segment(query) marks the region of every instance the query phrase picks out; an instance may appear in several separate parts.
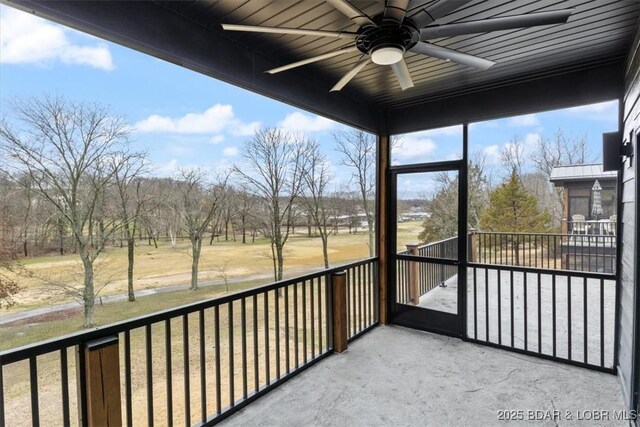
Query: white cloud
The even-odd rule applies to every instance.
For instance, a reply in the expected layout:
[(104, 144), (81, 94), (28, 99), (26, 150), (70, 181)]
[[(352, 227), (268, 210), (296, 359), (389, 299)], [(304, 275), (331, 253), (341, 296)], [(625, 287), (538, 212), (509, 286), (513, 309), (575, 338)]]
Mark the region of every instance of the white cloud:
[(6, 6), (0, 6), (0, 63), (13, 64), (48, 64), (58, 62), (66, 64), (86, 65), (95, 68), (109, 71), (115, 68), (110, 51), (106, 43), (100, 42), (92, 44), (77, 44), (68, 39), (70, 34), (82, 34), (35, 16)]
[(540, 124), (536, 114), (528, 114), (524, 115), (512, 117), (508, 120), (508, 125), (512, 127), (521, 127), (534, 126)]
[(424, 131), (419, 134), (412, 134), (404, 135), (398, 144), (393, 147), (392, 152), (392, 158), (397, 159), (412, 159), (412, 162), (418, 162), (422, 161), (436, 150), (437, 146), (435, 142), (430, 138), (424, 137)]
[(180, 169), (189, 170), (198, 169), (206, 172), (210, 178), (213, 178), (219, 174), (231, 169), (232, 163), (227, 159), (219, 159), (213, 163), (207, 162), (197, 163), (184, 163), (175, 158), (163, 163), (157, 163), (153, 164), (153, 175), (161, 177), (176, 177)]
[(618, 118), (617, 114), (618, 101), (610, 101), (582, 106), (565, 109), (564, 111), (570, 114), (582, 116), (583, 118), (599, 120), (617, 120)]
[(178, 160), (176, 159), (172, 159), (165, 163), (158, 163), (153, 165), (153, 171), (156, 176), (165, 177), (170, 177), (174, 176), (177, 172), (179, 167)]
[(223, 155), (228, 157), (235, 156), (238, 154), (238, 150), (237, 147), (225, 147), (223, 151)]
[(213, 144), (218, 144), (224, 141), (225, 139), (224, 135), (218, 134), (220, 135), (216, 135), (210, 138), (209, 142)]
[(527, 133), (525, 136), (524, 140), (525, 150), (528, 148), (535, 147), (538, 141), (540, 140), (541, 136), (539, 133)]
[[(134, 125), (139, 132), (159, 132), (185, 134), (194, 134), (213, 133), (217, 134), (226, 130), (235, 135), (242, 136), (251, 135), (260, 125), (259, 121), (247, 124), (243, 123), (235, 116), (232, 106), (227, 104), (217, 104), (202, 112), (189, 113), (180, 117), (172, 117), (156, 115), (152, 115)], [(221, 142), (220, 135), (216, 135), (209, 142), (216, 143)]]
[(499, 164), (501, 157), (501, 150), (499, 145), (495, 144), (485, 147), (482, 151), (484, 156), (487, 163), (491, 165)]
[(231, 134), (235, 136), (250, 136), (254, 135), (256, 131), (261, 127), (261, 123), (257, 121), (245, 124), (238, 122), (234, 123), (230, 130)]
[(286, 115), (286, 116), (282, 121), (278, 123), (278, 127), (294, 132), (320, 132), (330, 130), (337, 124), (334, 121), (317, 115), (307, 115), (297, 111)]

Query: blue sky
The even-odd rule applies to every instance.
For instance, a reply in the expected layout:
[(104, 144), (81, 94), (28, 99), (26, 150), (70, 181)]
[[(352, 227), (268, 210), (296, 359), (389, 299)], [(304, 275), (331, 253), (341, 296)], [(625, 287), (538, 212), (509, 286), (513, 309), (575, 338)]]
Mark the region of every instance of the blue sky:
[[(339, 158), (333, 150), (332, 132), (342, 127), (337, 123), (154, 58), (49, 22), (5, 6), (0, 6), (0, 114), (9, 114), (8, 102), (15, 97), (36, 96), (46, 93), (63, 95), (69, 99), (108, 104), (115, 113), (125, 116), (136, 129), (133, 138), (136, 146), (149, 152), (156, 174), (170, 176), (180, 167), (198, 166), (213, 169), (227, 167), (239, 158), (242, 143), (260, 126), (281, 126), (294, 131), (303, 132), (320, 141), (339, 181), (345, 182), (348, 178), (346, 171), (338, 166)], [(539, 136), (550, 136), (560, 128), (568, 136), (586, 136), (594, 157), (599, 157), (601, 133), (617, 130), (617, 102), (611, 102), (472, 124), (470, 131), (470, 152), (485, 152), (488, 163), (497, 164), (499, 151), (517, 134), (530, 148)], [(394, 165), (456, 158), (461, 153), (461, 128), (454, 127), (405, 135), (401, 146), (394, 150), (392, 160)], [(407, 194), (424, 192), (427, 182), (403, 186)]]

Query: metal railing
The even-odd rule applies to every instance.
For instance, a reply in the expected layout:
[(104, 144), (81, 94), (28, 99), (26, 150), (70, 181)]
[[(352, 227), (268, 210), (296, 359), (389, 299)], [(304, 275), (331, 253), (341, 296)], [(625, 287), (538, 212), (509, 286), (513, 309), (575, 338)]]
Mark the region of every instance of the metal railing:
[(614, 348), (616, 284), (614, 275), (597, 273), (561, 271), (553, 271), (537, 268), (471, 264), (468, 271), (467, 338), (478, 342), (612, 373), (614, 368)]
[(574, 234), (582, 234), (601, 235), (612, 236), (616, 235), (617, 220), (603, 219), (601, 220), (585, 220), (581, 221), (567, 220), (563, 220), (563, 228), (567, 233)]
[(353, 339), (373, 327), (378, 321), (378, 298), (376, 290), (377, 258), (363, 261), (193, 304), (6, 351), (0, 353), (0, 426), (15, 422), (20, 425), (87, 425), (87, 343), (109, 337), (118, 337), (120, 360), (116, 373), (120, 371), (123, 423), (128, 425), (145, 423), (149, 425), (197, 424), (208, 425), (219, 421), (330, 353), (333, 347), (332, 337), (331, 274), (343, 271), (347, 274), (349, 339)]
[[(448, 280), (457, 275), (458, 267), (454, 265), (447, 265), (428, 262), (419, 262), (416, 270), (411, 268), (413, 262), (405, 259), (398, 259), (396, 270), (396, 298), (398, 303), (407, 303), (411, 301), (411, 294), (410, 289), (415, 279), (419, 288), (419, 295), (421, 296), (437, 287), (445, 284)], [(452, 237), (418, 246), (416, 255), (420, 257), (440, 258), (453, 260), (457, 259), (458, 245), (458, 241), (457, 237)], [(409, 250), (398, 252), (398, 255), (412, 255)]]
[(347, 309), (348, 339), (352, 340), (368, 330), (372, 326), (378, 324), (378, 298), (375, 285), (376, 282), (375, 277), (377, 273), (373, 262), (361, 263), (354, 265), (350, 268), (346, 269), (347, 293)]
[(471, 244), (470, 260), (478, 263), (552, 269), (573, 270), (588, 272), (615, 273), (616, 265), (616, 235), (599, 234), (525, 233), (476, 231), (470, 234)]

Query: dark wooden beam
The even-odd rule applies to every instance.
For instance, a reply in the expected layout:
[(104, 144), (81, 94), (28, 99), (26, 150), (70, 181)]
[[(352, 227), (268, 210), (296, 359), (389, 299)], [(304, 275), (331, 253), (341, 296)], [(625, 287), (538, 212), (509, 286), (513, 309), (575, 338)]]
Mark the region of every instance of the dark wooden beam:
[(379, 297), (378, 310), (379, 322), (382, 324), (389, 324), (388, 282), (388, 264), (389, 256), (388, 231), (387, 222), (389, 217), (388, 213), (389, 209), (389, 175), (390, 139), (388, 135), (384, 134), (379, 134), (377, 142), (377, 210), (376, 215), (377, 241), (377, 253), (379, 261), (378, 276), (378, 283)]

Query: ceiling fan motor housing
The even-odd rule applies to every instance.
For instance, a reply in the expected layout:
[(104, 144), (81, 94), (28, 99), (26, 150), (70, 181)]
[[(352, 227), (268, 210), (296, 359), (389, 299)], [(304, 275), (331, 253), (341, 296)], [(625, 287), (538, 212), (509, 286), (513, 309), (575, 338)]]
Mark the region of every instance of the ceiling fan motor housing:
[(419, 34), (418, 30), (409, 25), (387, 24), (383, 24), (377, 27), (367, 26), (362, 28), (360, 33), (356, 39), (356, 46), (362, 53), (370, 55), (373, 62), (382, 65), (389, 65), (397, 62), (401, 60), (404, 52), (411, 48), (419, 41)]

